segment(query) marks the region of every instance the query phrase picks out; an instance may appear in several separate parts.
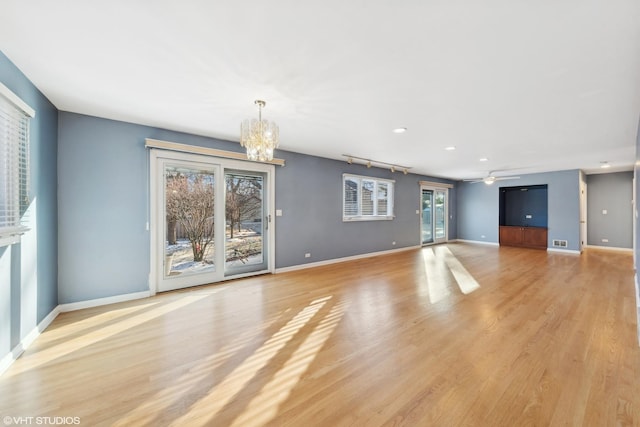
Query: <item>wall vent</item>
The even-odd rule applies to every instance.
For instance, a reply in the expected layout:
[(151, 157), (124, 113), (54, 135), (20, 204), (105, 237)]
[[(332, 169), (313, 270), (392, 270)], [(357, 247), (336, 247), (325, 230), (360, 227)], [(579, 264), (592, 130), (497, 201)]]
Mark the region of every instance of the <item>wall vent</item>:
[(555, 247), (566, 248), (568, 244), (567, 240), (555, 240), (554, 238), (553, 243), (553, 247)]

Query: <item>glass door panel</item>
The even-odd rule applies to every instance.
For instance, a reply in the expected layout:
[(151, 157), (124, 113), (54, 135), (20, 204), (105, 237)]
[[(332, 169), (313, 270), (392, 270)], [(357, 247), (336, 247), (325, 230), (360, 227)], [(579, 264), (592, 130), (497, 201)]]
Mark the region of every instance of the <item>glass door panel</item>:
[(446, 194), (444, 191), (436, 190), (435, 193), (435, 240), (444, 240), (446, 237)]
[(433, 220), (433, 191), (431, 190), (421, 189), (421, 204), (422, 208), (421, 221), (421, 240), (422, 244), (426, 244), (433, 243), (434, 239)]
[(267, 269), (266, 241), (268, 222), (264, 221), (268, 218), (265, 208), (265, 178), (264, 174), (241, 171), (225, 171), (225, 275), (229, 275), (263, 270)]
[(160, 290), (176, 289), (187, 286), (215, 281), (217, 277), (215, 228), (216, 180), (216, 166), (162, 162), (163, 195), (162, 199), (163, 237), (162, 274)]

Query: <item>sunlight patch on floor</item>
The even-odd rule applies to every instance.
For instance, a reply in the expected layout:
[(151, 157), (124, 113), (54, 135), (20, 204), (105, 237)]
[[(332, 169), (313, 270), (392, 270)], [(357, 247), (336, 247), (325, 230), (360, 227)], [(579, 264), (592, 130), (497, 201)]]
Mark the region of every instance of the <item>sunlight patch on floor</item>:
[(184, 297), (168, 303), (159, 305), (144, 313), (138, 314), (102, 328), (97, 332), (81, 336), (34, 353), (25, 355), (16, 361), (12, 367), (4, 375), (9, 378), (48, 363), (54, 360), (65, 356), (101, 341), (105, 340), (134, 327), (196, 302), (208, 296), (204, 295), (194, 295)]
[[(157, 414), (155, 410), (159, 403), (165, 408), (170, 408), (194, 390), (203, 379), (214, 376), (216, 370), (230, 359), (247, 344), (251, 342), (262, 330), (248, 330), (236, 336), (234, 340), (211, 355), (198, 361), (191, 366), (181, 375), (173, 381), (170, 377), (176, 374), (166, 373), (149, 378), (153, 381), (161, 382), (170, 381), (174, 384), (146, 397), (146, 400), (113, 425), (116, 426), (147, 425), (153, 425)], [(262, 329), (267, 329), (279, 320), (277, 316), (263, 325)], [(185, 370), (179, 366), (175, 368)]]
[(56, 323), (52, 327), (47, 329), (42, 342), (61, 337), (67, 337), (73, 334), (77, 334), (85, 331), (90, 332), (95, 328), (102, 328), (105, 323), (111, 322), (119, 318), (130, 316), (136, 312), (161, 304), (161, 302), (151, 300), (151, 302), (141, 302), (129, 307), (114, 309), (83, 318), (82, 320), (77, 320), (69, 323), (61, 324)]
[(480, 288), (480, 286), (473, 276), (469, 273), (459, 260), (455, 256), (447, 246), (438, 246), (436, 250), (437, 257), (444, 260), (449, 269), (453, 275), (462, 293), (466, 295)]
[(328, 296), (314, 301), (302, 310), (268, 340), (254, 353), (249, 357), (218, 384), (213, 387), (206, 395), (192, 405), (186, 413), (170, 424), (174, 426), (191, 425), (201, 423), (205, 420), (214, 418), (236, 395), (242, 391), (245, 387), (279, 352), (315, 315), (327, 302), (332, 296)]
[[(439, 302), (451, 295), (449, 273), (453, 276), (458, 287), (463, 294), (468, 294), (480, 288), (480, 286), (475, 279), (455, 256), (447, 246), (437, 246), (425, 248), (422, 251), (427, 282), (426, 290), (431, 304)], [(425, 293), (425, 289), (419, 290), (422, 295)]]
[(246, 409), (234, 422), (231, 426), (264, 425), (276, 417), (280, 405), (287, 399), (302, 376), (307, 370), (343, 316), (344, 311), (343, 304), (333, 306), (330, 311), (291, 356), (284, 365), (251, 401)]
[(423, 253), (424, 263), (427, 278), (428, 292), (429, 300), (431, 304), (435, 304), (449, 296), (451, 293), (447, 284), (447, 272), (442, 262), (436, 256), (432, 248), (426, 248), (421, 252)]

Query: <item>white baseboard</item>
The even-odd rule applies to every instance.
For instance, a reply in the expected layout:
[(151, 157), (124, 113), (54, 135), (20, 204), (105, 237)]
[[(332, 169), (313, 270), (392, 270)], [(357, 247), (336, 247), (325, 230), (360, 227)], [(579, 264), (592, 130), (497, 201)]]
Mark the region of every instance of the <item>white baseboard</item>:
[(125, 294), (102, 298), (71, 303), (59, 304), (60, 312), (66, 312), (106, 305), (149, 297), (151, 295), (150, 291), (144, 291), (135, 293)]
[(561, 249), (555, 248), (547, 248), (547, 252), (559, 253), (575, 255), (580, 255), (581, 253), (580, 251), (576, 250)]
[(464, 243), (477, 244), (485, 245), (490, 246), (498, 247), (499, 245), (499, 243), (494, 242), (480, 241), (461, 239), (457, 239), (456, 242)]
[(394, 253), (416, 249), (420, 249), (422, 246), (416, 245), (417, 246), (412, 246), (389, 250), (382, 251), (363, 254), (352, 256), (321, 261), (287, 267), (279, 268), (275, 270), (275, 274), (300, 270), (322, 266), (349, 261)]
[(58, 305), (31, 331), (23, 338), (13, 350), (0, 360), (0, 376), (4, 373), (14, 361), (18, 359), (24, 352), (35, 340), (53, 321), (61, 311)]
[(606, 250), (611, 251), (622, 252), (632, 254), (634, 249), (630, 248), (610, 247), (608, 246), (590, 245), (586, 245), (585, 247), (591, 249)]

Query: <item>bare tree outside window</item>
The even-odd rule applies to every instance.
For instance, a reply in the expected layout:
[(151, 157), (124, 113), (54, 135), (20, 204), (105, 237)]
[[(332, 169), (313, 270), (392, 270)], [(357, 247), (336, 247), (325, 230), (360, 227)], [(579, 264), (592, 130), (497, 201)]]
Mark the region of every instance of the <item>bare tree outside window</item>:
[(166, 213), (169, 244), (176, 244), (176, 229), (179, 224), (184, 237), (190, 242), (194, 262), (202, 262), (208, 246), (213, 242), (214, 236), (214, 175), (210, 173), (197, 171), (173, 171), (167, 170), (166, 177)]
[(229, 238), (234, 239), (234, 230), (241, 231), (242, 221), (250, 221), (261, 218), (262, 214), (262, 179), (250, 176), (236, 175), (228, 174), (226, 177), (226, 218), (229, 229)]

